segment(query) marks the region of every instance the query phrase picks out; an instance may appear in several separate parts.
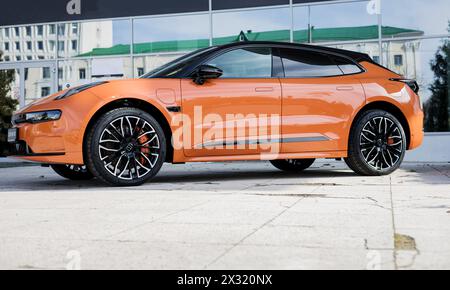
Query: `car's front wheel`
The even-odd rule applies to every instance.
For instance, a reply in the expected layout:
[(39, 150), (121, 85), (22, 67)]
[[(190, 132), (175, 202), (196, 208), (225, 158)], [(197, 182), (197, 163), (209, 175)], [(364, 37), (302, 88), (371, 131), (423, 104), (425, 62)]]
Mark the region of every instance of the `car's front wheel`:
[(362, 114), (358, 119), (350, 134), (349, 147), (349, 155), (345, 160), (348, 166), (359, 175), (370, 176), (378, 176), (391, 174), (399, 168), (404, 158), (407, 147), (407, 141), (403, 126), (396, 117), (386, 111), (378, 110), (371, 110)]
[(307, 169), (312, 166), (315, 161), (315, 159), (290, 159), (286, 160), (277, 160), (271, 161), (272, 165), (279, 169), (283, 171), (292, 172), (301, 172)]
[(51, 165), (51, 168), (59, 175), (64, 178), (71, 180), (90, 180), (94, 178), (94, 176), (93, 175), (85, 165), (82, 166), (78, 165)]
[(102, 116), (91, 129), (87, 137), (86, 144), (86, 154), (88, 167), (96, 177), (109, 184), (116, 186), (135, 186), (143, 184), (155, 176), (160, 170), (165, 160), (166, 154), (166, 139), (163, 130), (157, 121), (149, 114), (141, 110), (134, 108), (120, 108), (109, 112)]

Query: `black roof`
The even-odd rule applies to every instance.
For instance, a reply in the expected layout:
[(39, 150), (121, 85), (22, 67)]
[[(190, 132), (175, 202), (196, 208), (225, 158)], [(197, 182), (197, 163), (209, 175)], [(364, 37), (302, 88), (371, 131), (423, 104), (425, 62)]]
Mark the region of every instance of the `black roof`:
[(251, 45), (261, 45), (287, 47), (312, 50), (341, 55), (352, 59), (357, 62), (365, 61), (374, 62), (368, 54), (346, 50), (327, 47), (315, 45), (311, 45), (292, 43), (285, 42), (263, 41), (243, 41), (241, 42), (236, 42), (223, 45), (216, 47), (219, 49), (223, 49)]

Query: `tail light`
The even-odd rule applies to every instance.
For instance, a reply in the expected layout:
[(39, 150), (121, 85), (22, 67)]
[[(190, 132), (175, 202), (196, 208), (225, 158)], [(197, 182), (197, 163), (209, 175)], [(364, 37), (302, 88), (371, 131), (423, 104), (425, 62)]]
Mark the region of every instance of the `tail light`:
[(392, 81), (401, 82), (406, 84), (417, 94), (419, 93), (420, 89), (420, 88), (418, 84), (415, 80), (407, 79), (398, 78), (389, 79)]

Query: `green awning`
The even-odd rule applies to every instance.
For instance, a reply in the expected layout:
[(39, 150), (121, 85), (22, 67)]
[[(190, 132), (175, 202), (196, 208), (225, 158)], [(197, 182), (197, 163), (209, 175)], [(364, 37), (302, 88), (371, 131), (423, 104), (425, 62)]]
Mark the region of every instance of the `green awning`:
[[(331, 28), (312, 28), (311, 32), (313, 42), (317, 43), (324, 42), (372, 40), (378, 39), (378, 26), (373, 26), (353, 27)], [(158, 42), (140, 43), (134, 44), (134, 54), (155, 53), (170, 52), (191, 51), (209, 46), (209, 39), (201, 39), (197, 40), (163, 41)], [(249, 41), (279, 41), (281, 42), (290, 40), (290, 30), (276, 30), (278, 31), (254, 32), (249, 32), (244, 34)], [(113, 56), (129, 54), (131, 51), (130, 45), (117, 45), (109, 48), (97, 48), (87, 53), (81, 54), (77, 57)], [(382, 26), (382, 35), (387, 38), (391, 38), (409, 36), (421, 36), (425, 33), (423, 31), (399, 28), (387, 26)], [(213, 39), (213, 45), (220, 45), (238, 41), (242, 36), (242, 32), (237, 36), (221, 37)], [(309, 39), (309, 34), (307, 30), (294, 31), (294, 41), (300, 43), (307, 43)]]

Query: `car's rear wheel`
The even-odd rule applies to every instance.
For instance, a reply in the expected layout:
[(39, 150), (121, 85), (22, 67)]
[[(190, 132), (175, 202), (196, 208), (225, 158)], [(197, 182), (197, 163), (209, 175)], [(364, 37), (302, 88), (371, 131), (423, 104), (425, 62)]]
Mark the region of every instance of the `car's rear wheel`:
[(166, 139), (163, 130), (157, 121), (149, 114), (141, 110), (134, 108), (120, 108), (109, 112), (102, 116), (91, 129), (87, 137), (86, 144), (86, 154), (88, 167), (96, 177), (109, 184), (116, 186), (135, 186), (143, 184), (155, 176), (160, 170), (165, 160), (166, 154)]
[(391, 174), (398, 169), (403, 161), (407, 147), (407, 141), (403, 126), (396, 117), (386, 111), (378, 110), (371, 110), (364, 113), (359, 117), (351, 131), (349, 143), (349, 156), (345, 160), (349, 167), (359, 175), (370, 176), (378, 176)]
[(307, 169), (312, 166), (315, 161), (315, 159), (290, 159), (286, 160), (277, 160), (271, 161), (272, 165), (279, 169), (283, 171), (292, 172), (301, 172)]
[(59, 175), (64, 178), (71, 180), (90, 180), (94, 178), (94, 176), (93, 175), (85, 165), (82, 166), (78, 165), (51, 165), (51, 168)]

